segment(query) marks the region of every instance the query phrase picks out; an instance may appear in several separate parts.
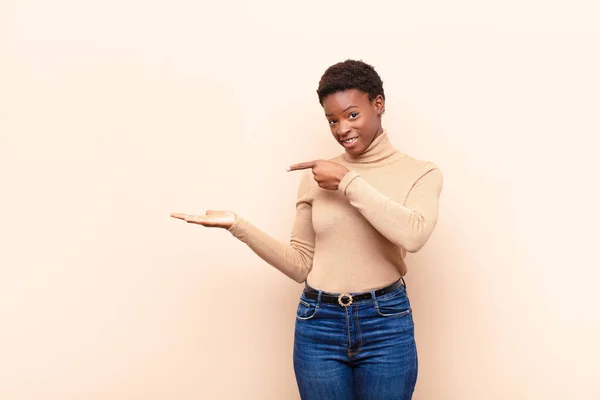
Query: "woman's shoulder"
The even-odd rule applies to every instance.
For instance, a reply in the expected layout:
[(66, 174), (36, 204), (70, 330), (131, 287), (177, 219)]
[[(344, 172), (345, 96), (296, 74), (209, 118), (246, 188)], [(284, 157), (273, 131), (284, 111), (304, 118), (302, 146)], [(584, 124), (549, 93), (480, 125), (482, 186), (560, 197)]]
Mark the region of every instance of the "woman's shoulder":
[(438, 164), (432, 161), (418, 158), (405, 154), (393, 164), (393, 166), (397, 174), (402, 177), (412, 187), (418, 182), (435, 188), (443, 186), (443, 175)]
[(441, 170), (438, 164), (430, 160), (421, 159), (404, 153), (400, 153), (402, 157), (398, 157), (395, 163), (394, 162), (394, 167), (399, 168), (403, 170), (409, 170), (413, 172), (418, 175), (422, 175), (427, 173), (433, 170)]

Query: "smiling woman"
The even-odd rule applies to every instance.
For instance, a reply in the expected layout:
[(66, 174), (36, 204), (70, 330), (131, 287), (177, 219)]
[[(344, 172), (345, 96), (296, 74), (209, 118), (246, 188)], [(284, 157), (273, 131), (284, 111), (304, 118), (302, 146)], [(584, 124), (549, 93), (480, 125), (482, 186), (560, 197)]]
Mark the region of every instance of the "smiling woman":
[(326, 97), (323, 102), (323, 106), (333, 135), (347, 150), (350, 154), (359, 154), (364, 151), (374, 139), (382, 134), (383, 130), (381, 124), (377, 124), (379, 116), (383, 113), (384, 101), (382, 95), (378, 95), (372, 102), (369, 98), (369, 95), (357, 89), (351, 89), (335, 93)]
[(381, 117), (385, 110), (385, 97), (381, 79), (372, 66), (360, 61), (348, 60), (329, 67), (320, 80), (317, 93), (334, 138), (344, 149), (343, 154), (328, 160), (318, 159), (289, 166), (288, 171), (303, 170), (297, 194), (295, 220), (289, 242), (277, 240), (231, 211), (210, 211), (201, 216), (173, 213), (173, 217), (210, 227), (226, 228), (234, 236), (248, 245), (257, 255), (289, 277), (305, 285), (297, 309), (293, 351), (294, 369), (301, 397), (308, 400), (333, 399), (411, 399), (417, 378), (417, 354), (412, 313), (404, 279), (407, 269), (404, 259), (407, 252), (416, 252), (424, 246), (437, 223), (439, 198), (442, 188), (442, 173), (434, 163), (415, 159), (397, 150), (382, 127)]
[(345, 147), (350, 154), (359, 154), (365, 151), (372, 141), (383, 133), (381, 119), (385, 106), (385, 96), (381, 79), (374, 69), (367, 64), (357, 61), (348, 60), (344, 63), (337, 64), (329, 68), (322, 77), (317, 90), (320, 102), (323, 107), (334, 137)]

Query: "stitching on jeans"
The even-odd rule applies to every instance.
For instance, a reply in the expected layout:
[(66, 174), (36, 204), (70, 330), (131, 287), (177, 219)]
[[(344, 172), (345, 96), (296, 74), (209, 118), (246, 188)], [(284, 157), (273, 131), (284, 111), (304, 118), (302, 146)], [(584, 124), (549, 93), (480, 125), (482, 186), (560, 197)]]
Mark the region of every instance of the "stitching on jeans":
[(399, 290), (397, 293), (393, 293), (391, 296), (387, 297), (383, 296), (375, 298), (373, 302), (374, 302), (374, 306), (377, 314), (383, 317), (401, 317), (411, 313), (412, 310), (410, 306), (407, 310), (397, 313), (384, 313), (380, 311), (379, 301), (386, 301), (391, 299), (395, 299), (398, 296), (404, 292), (404, 295), (408, 298), (405, 288), (404, 291)]
[(418, 375), (418, 355), (416, 345), (416, 341), (414, 335), (414, 329), (413, 332), (413, 345), (415, 350), (414, 353), (415, 354), (413, 366), (413, 372), (414, 370), (413, 377), (413, 386), (411, 394), (411, 397), (416, 387), (416, 383)]
[(307, 317), (301, 317), (296, 314), (296, 318), (299, 320), (308, 320), (313, 318), (317, 314), (319, 307), (317, 306), (316, 306), (312, 308), (314, 308), (314, 313)]
[(358, 314), (358, 305), (357, 303), (356, 311), (356, 315), (355, 317), (357, 328), (359, 338), (359, 342), (358, 349), (354, 352), (350, 352), (349, 350), (349, 356), (353, 356), (359, 353), (362, 349), (362, 337), (360, 329)]
[(307, 307), (310, 308), (311, 306), (311, 305), (301, 299), (300, 298), (300, 303), (301, 303)]
[(378, 307), (377, 308), (376, 310), (379, 315), (383, 317), (399, 317), (404, 316), (410, 313), (411, 312), (411, 308), (408, 309), (399, 313), (393, 313), (389, 314), (385, 313), (382, 313)]
[(350, 323), (348, 322), (350, 322), (348, 314), (348, 307), (344, 307), (345, 309), (347, 325), (347, 329), (348, 345), (348, 353), (350, 353), (351, 345), (351, 340), (349, 327)]
[(402, 288), (403, 287), (400, 287), (394, 290), (396, 291), (380, 296), (376, 297), (377, 300), (386, 300), (394, 298), (404, 292), (405, 294), (406, 292), (406, 288), (403, 289), (405, 290), (398, 290)]

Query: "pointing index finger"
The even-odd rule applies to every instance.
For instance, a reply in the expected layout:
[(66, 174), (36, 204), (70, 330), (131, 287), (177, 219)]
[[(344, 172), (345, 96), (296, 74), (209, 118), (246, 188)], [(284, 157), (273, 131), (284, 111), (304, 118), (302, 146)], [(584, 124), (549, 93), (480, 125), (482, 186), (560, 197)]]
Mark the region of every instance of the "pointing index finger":
[(292, 165), (287, 168), (287, 171), (292, 171), (306, 169), (315, 167), (316, 161), (315, 159), (314, 161), (306, 162), (295, 164)]

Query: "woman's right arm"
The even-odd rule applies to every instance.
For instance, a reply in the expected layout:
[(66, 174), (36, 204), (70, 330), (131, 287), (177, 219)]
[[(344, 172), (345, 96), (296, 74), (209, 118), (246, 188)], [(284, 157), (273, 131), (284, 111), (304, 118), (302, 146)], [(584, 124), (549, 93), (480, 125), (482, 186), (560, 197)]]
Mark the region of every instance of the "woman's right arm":
[(278, 240), (265, 233), (243, 218), (236, 216), (235, 223), (227, 230), (234, 236), (246, 244), (262, 259), (289, 277), (300, 283), (305, 281), (312, 267), (315, 242), (315, 234), (312, 223), (312, 199), (310, 195), (310, 184), (312, 180), (312, 175), (304, 174), (300, 182), (297, 193), (296, 214), (289, 243)]

